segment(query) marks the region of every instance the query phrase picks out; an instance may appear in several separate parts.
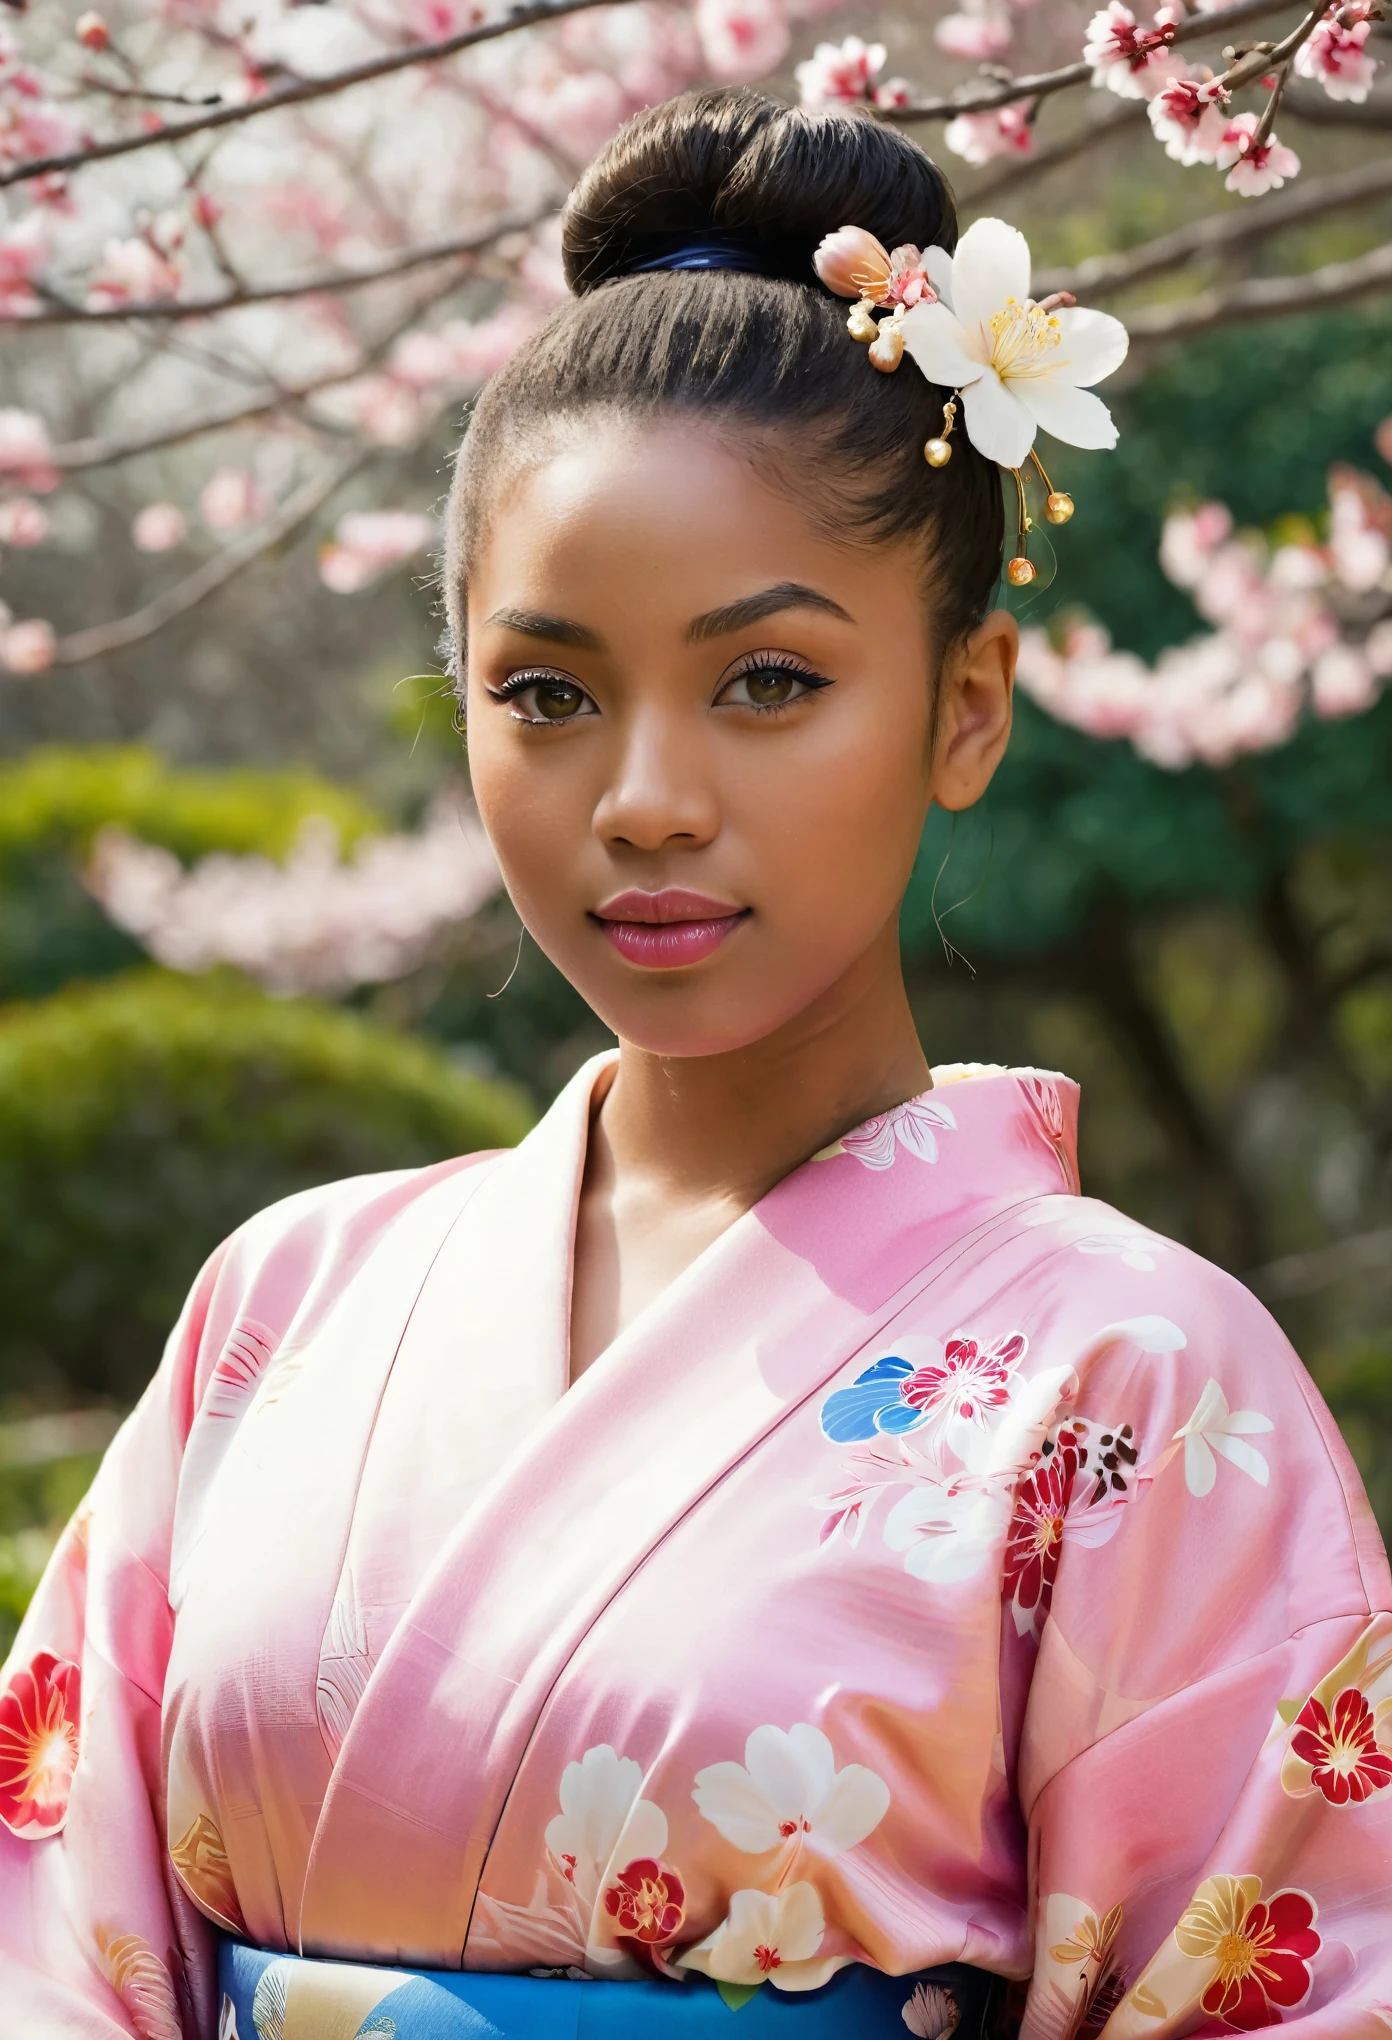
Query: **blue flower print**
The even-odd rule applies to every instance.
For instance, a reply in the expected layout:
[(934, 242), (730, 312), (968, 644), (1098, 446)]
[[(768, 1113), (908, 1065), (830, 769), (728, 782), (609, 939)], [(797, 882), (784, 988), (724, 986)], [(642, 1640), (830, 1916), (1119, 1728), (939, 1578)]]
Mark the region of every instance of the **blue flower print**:
[(869, 1440), (879, 1433), (899, 1434), (916, 1428), (926, 1421), (927, 1412), (910, 1404), (903, 1398), (902, 1387), (916, 1372), (910, 1361), (896, 1356), (886, 1356), (858, 1375), (852, 1386), (832, 1392), (822, 1404), (821, 1427), (828, 1440), (842, 1444)]

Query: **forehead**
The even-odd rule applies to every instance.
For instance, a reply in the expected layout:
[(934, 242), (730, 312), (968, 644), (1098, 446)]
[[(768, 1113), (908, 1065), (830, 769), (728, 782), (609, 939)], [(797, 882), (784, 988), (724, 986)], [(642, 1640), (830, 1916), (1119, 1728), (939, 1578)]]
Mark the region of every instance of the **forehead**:
[(736, 425), (717, 431), (681, 419), (646, 422), (603, 418), (588, 420), (521, 472), (493, 498), (470, 576), (469, 609), (475, 622), (505, 604), (558, 607), (591, 621), (599, 610), (666, 612), (682, 623), (752, 588), (793, 581), (819, 588), (866, 621), (886, 604), (910, 617), (916, 610), (917, 590), (900, 546), (841, 541), (828, 526), (824, 505), (798, 487), (791, 458), (778, 460), (776, 481), (752, 451), (739, 449)]

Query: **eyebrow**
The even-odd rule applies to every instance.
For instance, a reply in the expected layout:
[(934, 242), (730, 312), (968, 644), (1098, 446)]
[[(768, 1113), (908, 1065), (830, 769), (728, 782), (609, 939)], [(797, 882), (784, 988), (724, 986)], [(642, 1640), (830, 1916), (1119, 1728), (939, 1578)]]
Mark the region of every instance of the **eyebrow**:
[(699, 616), (691, 622), (686, 631), (687, 642), (696, 644), (743, 629), (783, 611), (799, 608), (816, 610), (853, 624), (854, 618), (838, 603), (812, 587), (792, 582), (783, 582)]
[(586, 626), (572, 620), (541, 612), (504, 607), (487, 618), (487, 625), (502, 627), (523, 635), (585, 650), (598, 651), (603, 650), (603, 641), (598, 634)]

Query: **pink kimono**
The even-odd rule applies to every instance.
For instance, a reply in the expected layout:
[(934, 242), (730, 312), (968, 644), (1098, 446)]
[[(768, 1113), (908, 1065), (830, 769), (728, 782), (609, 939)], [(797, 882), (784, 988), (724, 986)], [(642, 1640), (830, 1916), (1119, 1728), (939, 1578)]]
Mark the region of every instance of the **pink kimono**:
[[(0, 2032), (5, 2040), (212, 2040), (219, 2027), (212, 1958), (219, 1926), (265, 1947), (388, 1965), (709, 1977), (738, 1993), (809, 1991), (852, 1961), (896, 1975), (959, 1960), (1029, 1984), (1022, 2040), (1147, 2040), (1296, 2024), (1305, 2040), (1387, 2035), (1392, 2018), (1392, 1591), (1377, 1533), (1342, 1441), (1285, 1339), (1240, 1284), (1077, 1191), (1074, 1085), (1040, 1071), (940, 1070), (934, 1089), (815, 1155), (737, 1222), (567, 1390), (571, 1241), (599, 1060), (585, 1068), (518, 1150), (310, 1191), (253, 1218), (207, 1264), (147, 1392), (55, 1555), (0, 1683)], [(931, 2007), (909, 2000), (905, 2025), (932, 2040)]]

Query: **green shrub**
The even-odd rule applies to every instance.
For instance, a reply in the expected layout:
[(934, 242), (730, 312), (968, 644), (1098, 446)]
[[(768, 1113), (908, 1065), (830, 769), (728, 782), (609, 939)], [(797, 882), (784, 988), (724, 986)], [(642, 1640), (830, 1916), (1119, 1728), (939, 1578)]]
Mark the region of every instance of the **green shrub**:
[(283, 858), (308, 816), (327, 816), (335, 823), (345, 844), (385, 826), (380, 816), (356, 794), (308, 771), (241, 768), (198, 770), (176, 766), (142, 746), (75, 748), (46, 745), (0, 767), (0, 865), (52, 844), (84, 853), (99, 830), (111, 824), (173, 851), (186, 862), (215, 850)]
[(0, 1013), (0, 1396), (134, 1399), (153, 1367), (163, 1338), (204, 1255), (249, 1213), (300, 1188), (360, 1172), (418, 1165), (468, 1150), (512, 1144), (526, 1128), (527, 1111), (514, 1094), (462, 1073), (440, 1052), (368, 1021), (306, 1000), (274, 1000), (229, 973), (193, 980), (144, 969)]
[(153, 751), (138, 747), (49, 747), (32, 750), (21, 761), (0, 764), (0, 1000), (43, 998), (75, 978), (96, 979), (129, 968), (144, 958), (139, 945), (112, 924), (82, 885), (80, 867), (100, 829), (113, 825), (173, 852), (187, 862), (214, 851), (284, 857), (307, 817), (321, 814), (333, 820), (345, 844), (386, 825), (358, 796), (309, 772), (246, 769), (190, 770), (173, 766)]

